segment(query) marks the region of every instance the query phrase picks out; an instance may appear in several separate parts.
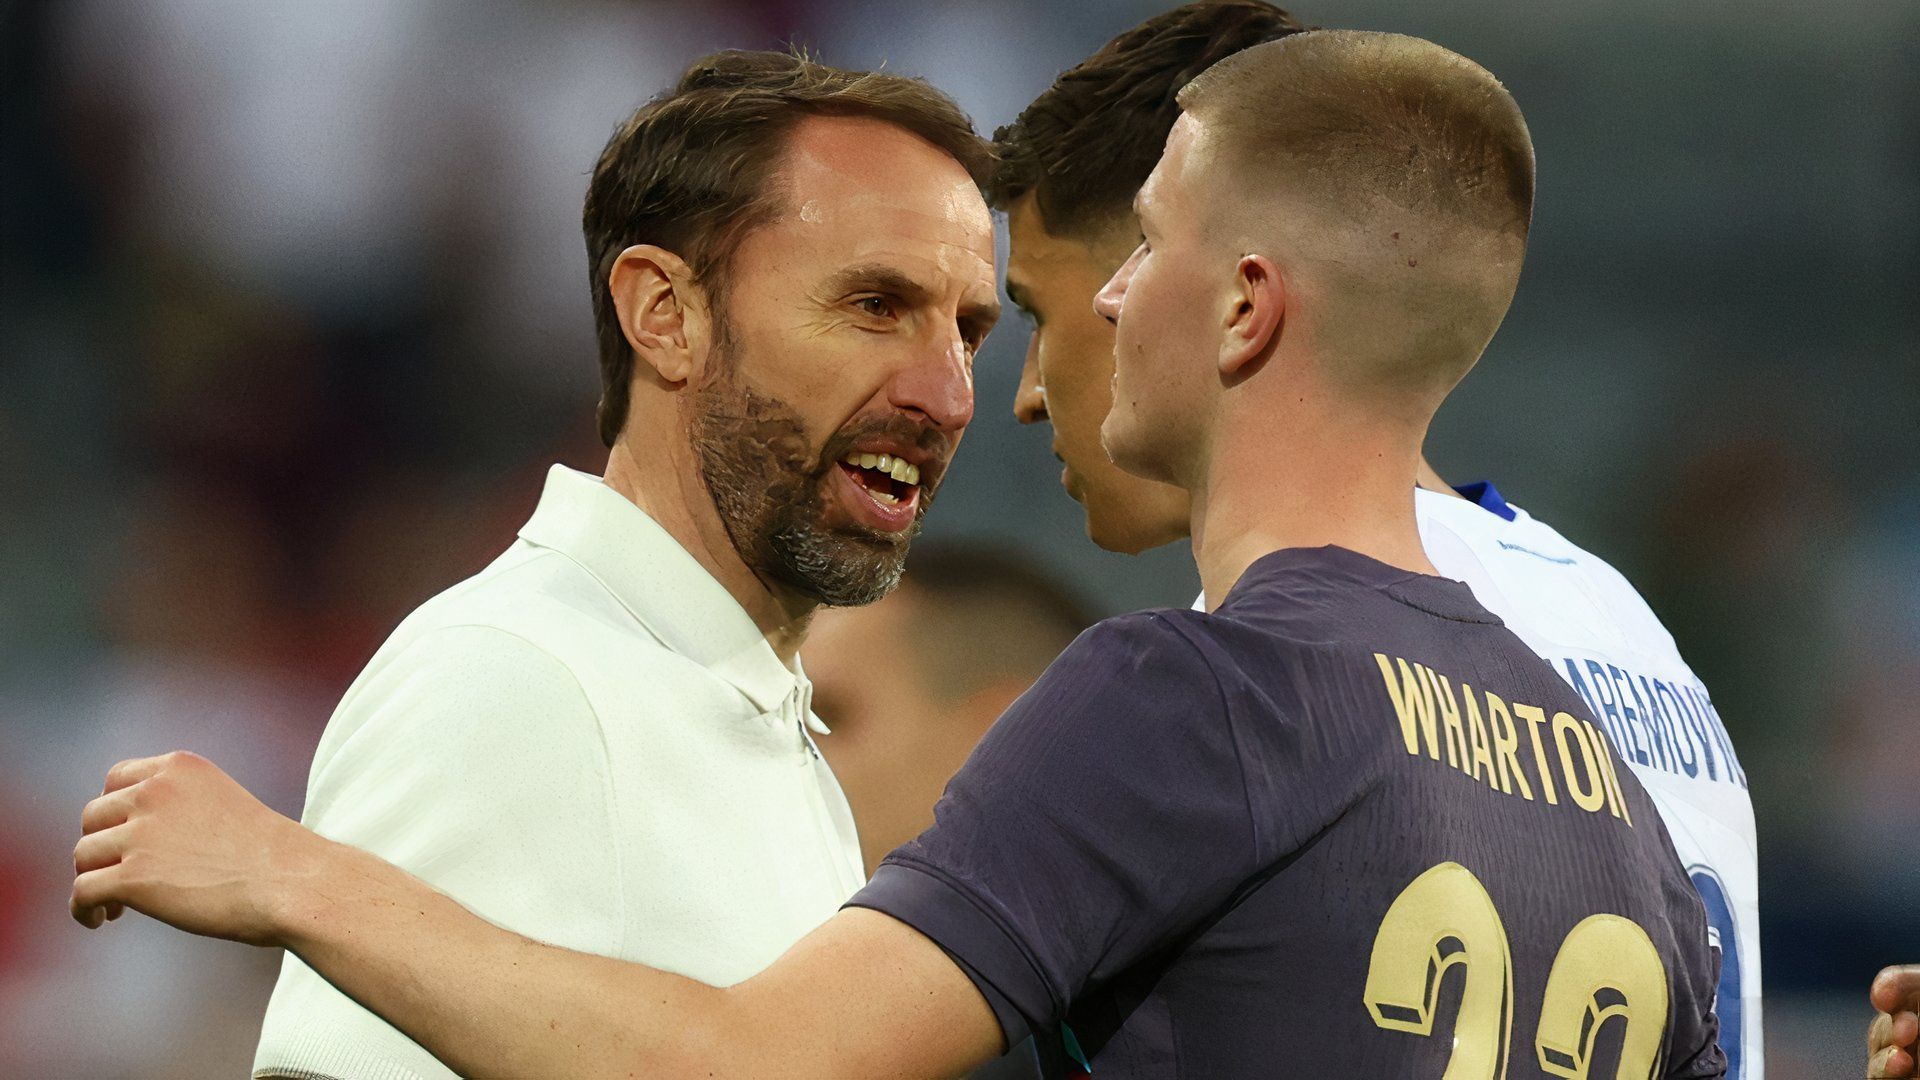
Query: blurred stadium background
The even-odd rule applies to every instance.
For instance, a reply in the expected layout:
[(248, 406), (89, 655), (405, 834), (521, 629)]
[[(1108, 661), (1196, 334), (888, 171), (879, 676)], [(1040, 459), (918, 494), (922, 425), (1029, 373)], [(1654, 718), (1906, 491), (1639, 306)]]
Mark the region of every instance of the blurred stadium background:
[[(129, 921), (101, 935), (81, 932), (63, 910), (79, 809), (114, 759), (182, 746), (208, 753), (283, 810), (297, 813), (311, 750), (336, 697), (400, 615), (492, 557), (530, 510), (548, 461), (598, 470), (591, 410), (597, 388), (577, 214), (589, 167), (612, 126), (702, 51), (805, 42), (836, 64), (920, 73), (959, 98), (987, 133), (1110, 35), (1167, 5), (1162, 2), (760, 3), (160, 0), (0, 4), (0, 1000), (0, 1076), (244, 1076), (277, 957)], [(1306, 21), (1427, 35), (1480, 61), (1507, 80), (1528, 113), (1540, 154), (1541, 194), (1529, 270), (1508, 325), (1434, 430), (1432, 457), (1456, 481), (1493, 476), (1507, 495), (1614, 561), (1643, 587), (1714, 694), (1747, 766), (1761, 829), (1770, 1074), (1778, 1080), (1859, 1076), (1867, 978), (1883, 962), (1920, 959), (1920, 304), (1920, 8), (1906, 0), (1827, 3), (1325, 0), (1293, 9)], [(1196, 581), (1181, 549), (1128, 560), (1090, 548), (1041, 434), (1009, 416), (1025, 329), (1009, 319), (979, 360), (980, 416), (930, 522), (929, 536), (1010, 544), (1069, 581), (1103, 613), (1191, 600)]]

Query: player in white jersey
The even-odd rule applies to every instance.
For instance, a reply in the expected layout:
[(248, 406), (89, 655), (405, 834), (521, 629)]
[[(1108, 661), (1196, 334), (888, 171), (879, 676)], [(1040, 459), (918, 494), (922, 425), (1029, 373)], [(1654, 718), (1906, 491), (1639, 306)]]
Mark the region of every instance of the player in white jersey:
[[(1003, 161), (988, 197), (1010, 220), (1007, 295), (1034, 323), (1015, 412), (1021, 421), (1050, 423), (1067, 491), (1085, 506), (1091, 539), (1108, 550), (1136, 553), (1183, 537), (1188, 519), (1185, 492), (1125, 474), (1108, 460), (1098, 436), (1112, 399), (1113, 329), (1091, 309), (1096, 290), (1141, 240), (1131, 200), (1152, 167), (1175, 117), (1174, 91), (1218, 58), (1299, 29), (1287, 13), (1258, 2), (1180, 7), (1127, 32), (1064, 76), (996, 137)], [(1457, 495), (1427, 467), (1415, 502), (1428, 557), (1442, 573), (1468, 583), (1482, 605), (1497, 615), (1583, 697), (1660, 809), (1680, 857), (1700, 892), (1723, 957), (1718, 1013), (1731, 1078), (1762, 1077), (1757, 868), (1753, 815), (1744, 773), (1711, 700), (1646, 602), (1618, 571), (1502, 499), (1491, 484), (1472, 485)]]
[(1762, 1075), (1759, 921), (1755, 826), (1747, 782), (1724, 726), (1707, 693), (1646, 601), (1618, 571), (1502, 497), (1489, 481), (1440, 493), (1438, 476), (1430, 476), (1416, 493), (1416, 514), (1427, 555), (1442, 574), (1467, 583), (1476, 597), (1579, 693), (1657, 805), (1679, 855), (1702, 898), (1723, 963), (1716, 1007), (1731, 1077), (1756, 1078)]

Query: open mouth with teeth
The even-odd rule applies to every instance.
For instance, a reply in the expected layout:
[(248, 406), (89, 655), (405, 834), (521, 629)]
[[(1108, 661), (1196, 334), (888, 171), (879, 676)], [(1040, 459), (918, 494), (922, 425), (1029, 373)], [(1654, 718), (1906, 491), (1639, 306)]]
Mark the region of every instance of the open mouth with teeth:
[(919, 490), (920, 468), (906, 461), (886, 454), (848, 452), (839, 462), (840, 467), (878, 503), (885, 507), (894, 507), (913, 502)]

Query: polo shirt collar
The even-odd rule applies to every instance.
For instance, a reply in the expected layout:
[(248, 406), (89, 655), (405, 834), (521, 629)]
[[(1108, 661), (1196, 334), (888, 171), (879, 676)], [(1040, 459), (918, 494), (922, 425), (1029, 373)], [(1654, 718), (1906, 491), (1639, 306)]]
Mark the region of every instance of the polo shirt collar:
[(796, 671), (782, 663), (757, 626), (731, 594), (661, 526), (631, 501), (605, 485), (601, 478), (556, 464), (551, 467), (537, 508), (518, 535), (527, 542), (556, 551), (582, 566), (664, 645), (700, 665), (738, 689), (763, 714), (780, 710), (797, 692), (801, 718), (812, 721), (807, 707), (811, 689), (796, 658)]

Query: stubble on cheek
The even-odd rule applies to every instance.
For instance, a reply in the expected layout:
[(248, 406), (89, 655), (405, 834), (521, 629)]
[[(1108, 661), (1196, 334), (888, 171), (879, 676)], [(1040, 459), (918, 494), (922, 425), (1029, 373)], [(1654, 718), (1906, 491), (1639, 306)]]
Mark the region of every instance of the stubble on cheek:
[(700, 389), (690, 400), (690, 426), (706, 484), (737, 546), (744, 552), (753, 545), (753, 536), (777, 510), (811, 501), (815, 469), (803, 423), (785, 403), (724, 378)]
[(763, 580), (780, 582), (826, 604), (840, 606), (867, 603), (884, 595), (897, 583), (910, 534), (896, 537), (860, 536), (828, 526), (827, 470), (835, 466), (829, 456), (814, 450), (799, 415), (788, 404), (723, 378), (692, 395), (690, 425), (703, 480), (735, 550)]

